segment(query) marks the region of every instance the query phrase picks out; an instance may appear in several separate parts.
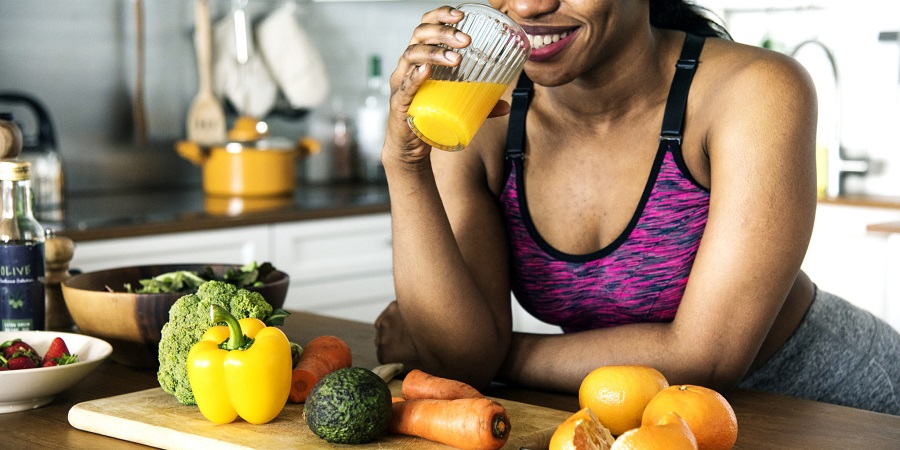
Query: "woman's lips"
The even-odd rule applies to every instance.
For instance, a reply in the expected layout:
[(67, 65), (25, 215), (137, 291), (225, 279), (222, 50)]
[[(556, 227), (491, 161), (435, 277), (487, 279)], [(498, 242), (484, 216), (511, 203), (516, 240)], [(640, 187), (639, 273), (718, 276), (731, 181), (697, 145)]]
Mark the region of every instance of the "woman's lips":
[(554, 31), (536, 30), (526, 30), (532, 48), (529, 60), (534, 61), (543, 61), (551, 58), (562, 52), (577, 32), (577, 28)]

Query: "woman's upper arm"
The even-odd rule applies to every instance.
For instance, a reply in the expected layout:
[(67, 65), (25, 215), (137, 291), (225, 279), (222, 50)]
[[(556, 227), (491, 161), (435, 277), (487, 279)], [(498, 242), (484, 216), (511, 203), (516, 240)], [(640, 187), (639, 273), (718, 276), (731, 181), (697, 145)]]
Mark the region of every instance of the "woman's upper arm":
[(710, 211), (706, 228), (674, 326), (674, 332), (691, 338), (678, 341), (691, 346), (698, 357), (717, 362), (707, 375), (710, 379), (735, 381), (744, 375), (757, 353), (797, 276), (811, 235), (816, 206), (815, 175), (815, 132), (817, 112), (814, 88), (807, 74), (795, 61), (778, 54), (763, 53), (729, 77), (706, 112), (712, 117), (705, 136), (710, 170)]

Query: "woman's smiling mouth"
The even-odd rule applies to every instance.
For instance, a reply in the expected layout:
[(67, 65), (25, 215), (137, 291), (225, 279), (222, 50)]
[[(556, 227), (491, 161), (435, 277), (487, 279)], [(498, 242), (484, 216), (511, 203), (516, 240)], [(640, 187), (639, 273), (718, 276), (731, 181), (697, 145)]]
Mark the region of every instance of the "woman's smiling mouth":
[(563, 30), (534, 29), (530, 30), (526, 28), (525, 30), (532, 48), (530, 59), (532, 61), (541, 61), (549, 59), (556, 55), (564, 49), (572, 39), (577, 32), (578, 28), (571, 28)]
[(569, 35), (568, 31), (557, 34), (539, 35), (533, 36), (528, 34), (528, 38), (531, 45), (532, 49), (538, 49), (545, 46), (559, 41), (563, 39)]

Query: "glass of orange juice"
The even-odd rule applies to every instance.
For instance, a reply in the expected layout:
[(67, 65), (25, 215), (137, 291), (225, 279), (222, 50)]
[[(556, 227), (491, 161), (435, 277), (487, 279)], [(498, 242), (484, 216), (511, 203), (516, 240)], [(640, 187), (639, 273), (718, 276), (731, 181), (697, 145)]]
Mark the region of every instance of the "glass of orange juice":
[(532, 51), (526, 35), (520, 26), (504, 14), (488, 6), (474, 3), (463, 3), (456, 8), (464, 13), (464, 18), (453, 26), (471, 37), (470, 46), (456, 50), (462, 57), (460, 64), (454, 67), (436, 66), (429, 80), (424, 83), (416, 94), (408, 112), (407, 122), (412, 130), (424, 141), (436, 148), (448, 151), (459, 151), (467, 146), (505, 90), (518, 74)]

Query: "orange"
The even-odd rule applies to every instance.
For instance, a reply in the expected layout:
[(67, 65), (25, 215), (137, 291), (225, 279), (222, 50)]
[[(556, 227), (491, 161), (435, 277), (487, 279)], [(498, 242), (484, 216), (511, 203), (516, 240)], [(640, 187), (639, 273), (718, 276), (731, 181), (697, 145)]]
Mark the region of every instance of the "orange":
[(580, 408), (589, 407), (615, 437), (627, 431), (640, 426), (644, 408), (655, 395), (669, 385), (664, 376), (652, 367), (633, 365), (625, 366), (603, 366), (592, 371), (583, 379), (578, 393)]
[(733, 448), (737, 439), (737, 419), (731, 406), (724, 397), (715, 390), (701, 386), (691, 385), (676, 385), (663, 390), (654, 397), (645, 408), (642, 419), (642, 424), (649, 424), (658, 423), (668, 412), (675, 412), (685, 420), (696, 438), (699, 450), (725, 450)]
[(571, 416), (558, 426), (551, 438), (549, 445), (549, 450), (608, 450), (612, 444), (614, 440), (608, 429), (603, 426), (592, 411), (588, 408), (584, 408)]
[(618, 437), (610, 450), (698, 450), (697, 442), (686, 421), (675, 412), (667, 413), (657, 424), (643, 424), (638, 428), (630, 430)]

